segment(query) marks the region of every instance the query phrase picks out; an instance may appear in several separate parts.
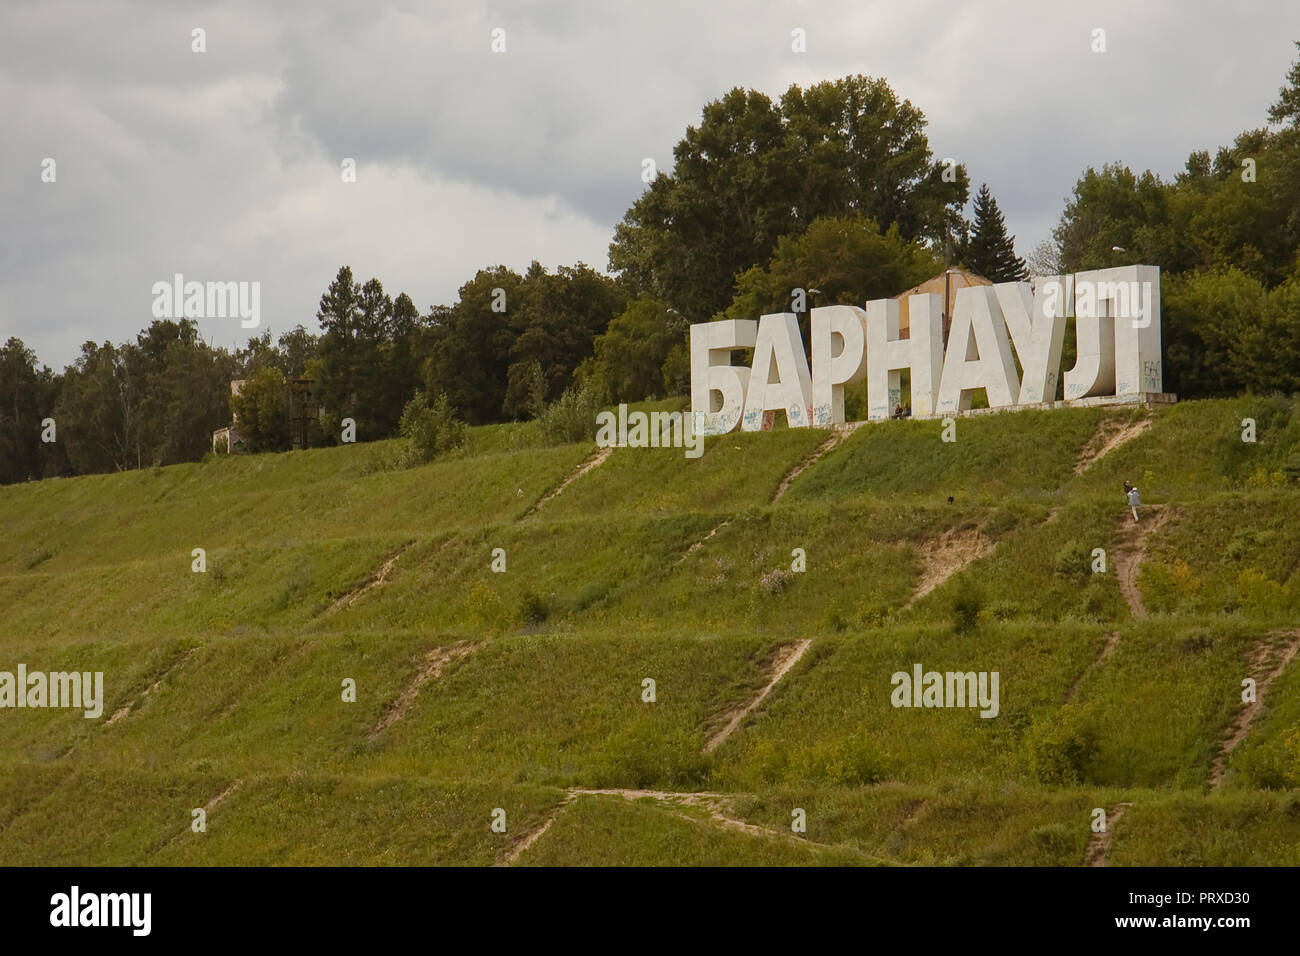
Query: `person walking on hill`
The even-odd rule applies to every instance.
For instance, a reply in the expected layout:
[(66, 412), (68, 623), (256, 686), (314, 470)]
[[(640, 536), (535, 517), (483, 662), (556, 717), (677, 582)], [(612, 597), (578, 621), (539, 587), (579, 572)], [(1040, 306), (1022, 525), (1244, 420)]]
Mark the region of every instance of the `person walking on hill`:
[(1139, 521), (1138, 512), (1138, 508), (1140, 501), (1138, 490), (1135, 486), (1127, 485), (1127, 499), (1132, 512), (1135, 523)]

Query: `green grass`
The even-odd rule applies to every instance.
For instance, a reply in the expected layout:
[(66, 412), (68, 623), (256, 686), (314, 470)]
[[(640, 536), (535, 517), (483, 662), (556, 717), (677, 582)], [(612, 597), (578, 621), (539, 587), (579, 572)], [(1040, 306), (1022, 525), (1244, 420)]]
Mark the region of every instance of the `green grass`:
[[(1094, 807), (1133, 803), (1114, 835), (1110, 864), (1297, 865), (1300, 820), (1300, 663), (1275, 679), (1219, 790), (1208, 792), (1209, 773), (1260, 641), (1300, 620), (1300, 487), (1281, 470), (1300, 447), (1300, 407), (1293, 398), (1247, 397), (1150, 410), (1073, 409), (960, 417), (956, 443), (941, 442), (939, 421), (864, 425), (771, 500), (783, 477), (825, 442), (826, 432), (788, 429), (710, 438), (699, 460), (674, 449), (620, 449), (533, 514), (528, 512), (594, 451), (590, 443), (549, 447), (533, 422), (470, 429), (465, 445), (420, 468), (397, 469), (397, 443), (347, 446), (0, 488), (0, 669), (103, 671), (103, 717), (56, 709), (0, 709), (0, 864), (492, 864), (553, 816), (521, 865), (1079, 865)], [(986, 720), (971, 709), (893, 708), (891, 675), (923, 669), (999, 672), (1000, 715)], [(1135, 619), (1119, 588), (1117, 558), (1132, 532), (1118, 485), (1127, 477), (1167, 513), (1136, 578), (1150, 618)], [(723, 826), (703, 809), (664, 801), (564, 795), (569, 787), (725, 792), (730, 814), (778, 835)], [(976, 532), (992, 549), (914, 601), (939, 543)], [(704, 744), (764, 686), (781, 647), (805, 638), (811, 649), (715, 752)], [(1104, 419), (1151, 426), (1077, 476), (1074, 465)], [(411, 693), (430, 653), (462, 641), (475, 647)], [(240, 780), (196, 835), (189, 814)], [(793, 808), (807, 812), (807, 833), (788, 833)], [(1244, 417), (1256, 419), (1257, 442), (1240, 440)], [(190, 570), (195, 547), (206, 549), (207, 572)], [(491, 830), (494, 809), (506, 810), (507, 833)], [(382, 584), (359, 593), (395, 553)], [(1106, 551), (1106, 571), (1092, 572), (1094, 548)], [(492, 571), (494, 549), (505, 551), (506, 573)], [(402, 699), (402, 719), (375, 731)]]
[(1098, 796), (1078, 791), (1044, 791), (1020, 786), (961, 785), (936, 788), (890, 783), (855, 790), (818, 787), (800, 790), (775, 790), (740, 800), (736, 808), (755, 821), (774, 826), (789, 817), (792, 806), (806, 811), (809, 839), (854, 847), (862, 853), (903, 865), (997, 865), (1067, 866), (1081, 863), (1090, 835), (1090, 814)]
[(1294, 794), (1245, 794), (1203, 799), (1184, 793), (1153, 795), (1130, 808), (1118, 826), (1110, 859), (1113, 866), (1300, 866), (1300, 802)]
[(796, 501), (818, 498), (839, 499), (864, 495), (883, 497), (915, 496), (930, 500), (954, 497), (958, 503), (1005, 503), (1021, 500), (1055, 500), (1055, 492), (1071, 477), (1076, 458), (1095, 429), (1101, 413), (1094, 409), (1081, 409), (1062, 414), (1056, 411), (1029, 411), (975, 416), (956, 420), (956, 441), (942, 441), (943, 427), (941, 420), (888, 421), (860, 428), (836, 452), (790, 490)]

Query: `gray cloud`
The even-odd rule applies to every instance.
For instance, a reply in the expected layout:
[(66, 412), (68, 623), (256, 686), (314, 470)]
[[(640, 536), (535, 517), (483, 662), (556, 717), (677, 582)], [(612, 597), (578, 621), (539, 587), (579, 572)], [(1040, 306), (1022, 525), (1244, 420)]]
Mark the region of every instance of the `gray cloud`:
[[(276, 331), (313, 322), (318, 297), (340, 263), (411, 294), (421, 307), (448, 300), (477, 267), (501, 262), (523, 269), (533, 257), (551, 267), (581, 259), (603, 268), (612, 227), (641, 190), (641, 159), (668, 166), (673, 146), (707, 101), (738, 85), (778, 96), (787, 87), (860, 72), (883, 77), (927, 114), (935, 155), (956, 157), (993, 189), (1023, 252), (1048, 235), (1082, 169), (1116, 159), (1172, 177), (1192, 149), (1217, 147), (1264, 120), (1300, 39), (1300, 10), (1285, 2), (1253, 5), (1245, 14), (1217, 4), (1095, 3), (1079, 9), (1032, 3), (742, 2), (389, 4), (115, 3), (10, 2), (0, 9), (0, 209), (0, 336), (18, 335), (56, 368), (73, 359), (82, 340), (126, 339), (148, 323), (151, 283), (181, 271), (191, 278), (261, 280), (264, 318)], [(247, 337), (234, 321), (204, 320), (203, 333), (227, 346)], [(58, 161), (58, 184), (40, 183), (40, 161), (50, 155)], [(340, 183), (339, 161), (357, 159), (359, 183)], [(190, 53), (190, 29), (207, 29), (208, 53)], [(490, 30), (505, 28), (508, 53), (490, 53)], [(791, 53), (790, 30), (807, 30), (808, 53)], [(1090, 30), (1107, 29), (1107, 53), (1090, 52)]]

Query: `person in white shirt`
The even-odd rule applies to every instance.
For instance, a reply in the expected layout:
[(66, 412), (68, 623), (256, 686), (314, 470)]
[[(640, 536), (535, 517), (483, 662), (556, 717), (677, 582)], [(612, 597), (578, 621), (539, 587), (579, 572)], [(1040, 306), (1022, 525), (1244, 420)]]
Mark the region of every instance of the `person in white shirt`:
[(1140, 501), (1138, 490), (1135, 486), (1130, 486), (1127, 493), (1128, 503), (1132, 511), (1133, 517), (1135, 522), (1139, 521), (1138, 514), (1138, 508)]

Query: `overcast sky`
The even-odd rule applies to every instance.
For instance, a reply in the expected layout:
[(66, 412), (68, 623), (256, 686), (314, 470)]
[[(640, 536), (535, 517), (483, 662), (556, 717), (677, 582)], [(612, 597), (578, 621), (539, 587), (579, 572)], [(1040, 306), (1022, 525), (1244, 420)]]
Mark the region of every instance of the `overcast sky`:
[[(0, 340), (18, 335), (55, 369), (75, 359), (84, 340), (128, 340), (151, 321), (152, 285), (179, 272), (188, 279), (261, 282), (262, 326), (278, 334), (300, 323), (314, 329), (318, 299), (340, 265), (411, 295), (420, 309), (455, 300), (457, 288), (482, 266), (586, 263), (604, 270), (613, 226), (642, 190), (642, 158), (670, 167), (673, 147), (707, 101), (738, 85), (775, 97), (787, 88), (856, 73), (881, 76), (926, 114), (932, 151), (967, 164), (974, 185), (988, 181), (1023, 255), (1049, 234), (1083, 169), (1115, 160), (1172, 177), (1192, 150), (1228, 144), (1242, 129), (1263, 126), (1300, 40), (1300, 5), (1293, 0), (1244, 4), (1173, 2), (1006, 3), (840, 0), (706, 0), (370, 3), (3, 0), (0, 27)], [(236, 319), (205, 319), (199, 324), (209, 341), (230, 347), (248, 338)], [(339, 164), (348, 156), (357, 160), (357, 183), (342, 183)], [(44, 158), (56, 159), (57, 182), (40, 181)], [(192, 29), (206, 30), (206, 53), (191, 52)], [(492, 29), (505, 29), (506, 53), (491, 52)], [(793, 29), (806, 30), (807, 53), (791, 51)], [(1106, 53), (1091, 52), (1093, 29), (1106, 30)]]

